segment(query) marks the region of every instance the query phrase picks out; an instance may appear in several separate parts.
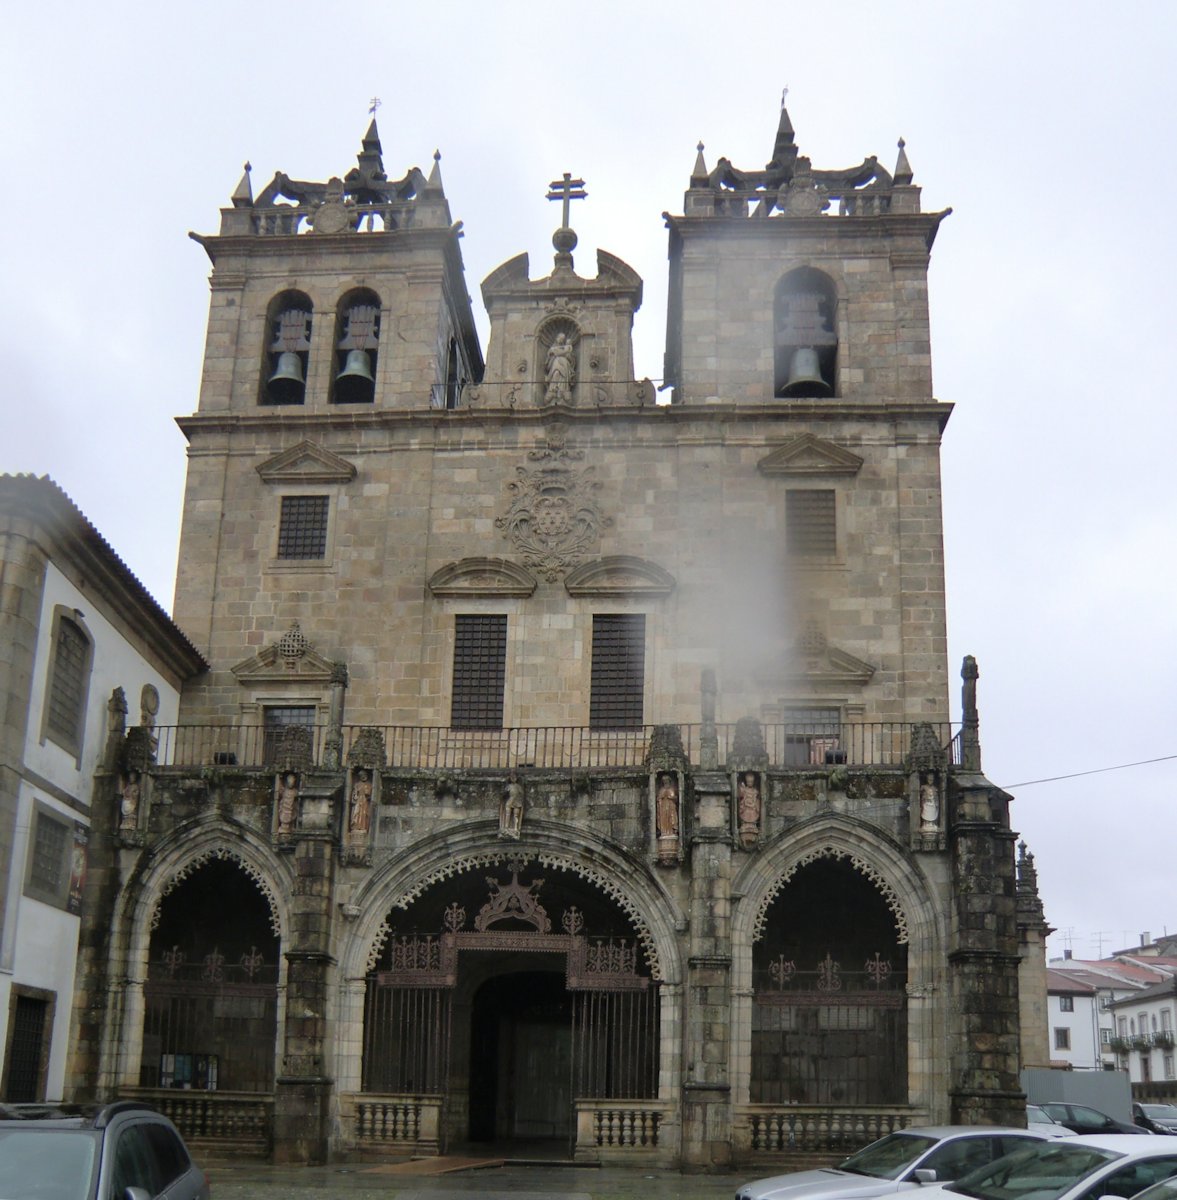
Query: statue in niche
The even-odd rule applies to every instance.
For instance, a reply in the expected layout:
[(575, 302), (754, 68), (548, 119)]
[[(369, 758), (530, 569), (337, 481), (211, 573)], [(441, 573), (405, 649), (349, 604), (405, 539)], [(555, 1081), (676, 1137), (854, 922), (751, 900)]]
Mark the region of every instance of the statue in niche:
[(657, 834), (659, 838), (677, 838), (679, 833), (679, 793), (676, 779), (670, 774), (664, 774), (659, 777), (658, 788), (656, 794), (656, 814)]
[(920, 777), (919, 796), (920, 830), (926, 833), (935, 833), (939, 831), (940, 803), (939, 793), (933, 772), (923, 772)]
[(349, 805), (348, 828), (350, 835), (366, 835), (370, 830), (373, 786), (369, 772), (363, 768), (356, 772), (352, 786)]
[(282, 776), (279, 788), (277, 811), (278, 822), (277, 831), (279, 835), (288, 835), (293, 832), (296, 820), (299, 794), (298, 777), (295, 773), (287, 772)]
[(561, 330), (548, 350), (545, 369), (545, 378), (546, 386), (544, 398), (545, 405), (571, 401), (574, 378), (574, 347), (565, 333)]
[(760, 782), (756, 773), (749, 771), (744, 773), (737, 785), (737, 812), (739, 835), (741, 843), (745, 848), (755, 843), (759, 835), (762, 807)]
[(518, 840), (521, 835), (522, 822), (525, 808), (525, 790), (516, 773), (512, 772), (503, 793), (499, 813), (499, 836)]
[(141, 787), (140, 778), (140, 772), (136, 770), (130, 770), (121, 785), (120, 812), (121, 817), (120, 828), (124, 830), (133, 830), (137, 827)]

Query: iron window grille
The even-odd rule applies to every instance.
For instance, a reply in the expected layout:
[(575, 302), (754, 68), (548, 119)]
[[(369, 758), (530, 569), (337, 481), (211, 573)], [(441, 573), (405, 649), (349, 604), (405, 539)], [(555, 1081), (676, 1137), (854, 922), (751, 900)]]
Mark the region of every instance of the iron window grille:
[(281, 500), (281, 510), (278, 537), (277, 558), (282, 559), (323, 559), (326, 553), (329, 505), (328, 496), (283, 496)]
[(316, 709), (314, 705), (299, 705), (295, 706), (265, 706), (263, 714), (263, 754), (266, 764), (273, 764), (277, 759), (284, 731), (290, 727), (300, 727), (313, 729), (315, 723)]
[(645, 614), (604, 614), (594, 616), (593, 624), (590, 702), (590, 726), (594, 729), (614, 729), (637, 728), (643, 725), (645, 637)]
[(451, 727), (457, 729), (502, 729), (505, 682), (507, 619), (506, 615), (456, 615), (451, 708)]
[(90, 653), (90, 643), (88, 637), (74, 621), (62, 616), (59, 620), (50, 677), (46, 719), (46, 730), (58, 743), (75, 752), (80, 747), (83, 710), (87, 690)]

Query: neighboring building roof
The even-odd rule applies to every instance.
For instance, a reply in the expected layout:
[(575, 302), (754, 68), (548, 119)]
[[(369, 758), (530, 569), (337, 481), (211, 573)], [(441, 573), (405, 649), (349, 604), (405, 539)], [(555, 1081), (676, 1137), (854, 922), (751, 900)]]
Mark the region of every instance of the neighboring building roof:
[(1047, 990), (1049, 994), (1094, 995), (1099, 991), (1097, 984), (1086, 982), (1063, 971), (1056, 969), (1048, 968), (1046, 973), (1047, 977)]
[(1177, 979), (1167, 979), (1167, 980), (1142, 989), (1129, 996), (1113, 1001), (1109, 1007), (1117, 1008), (1137, 1005), (1141, 1002), (1172, 996), (1177, 996)]
[(207, 669), (208, 665), (202, 655), (59, 485), (47, 476), (0, 474), (0, 519), (5, 525), (25, 520), (46, 540), (45, 552), (53, 559), (61, 558), (75, 563), (85, 572), (87, 584), (104, 600), (104, 615), (120, 615), (131, 633), (144, 639), (181, 682)]
[(1150, 960), (1149, 965), (1120, 959), (1090, 960), (1054, 960), (1049, 969), (1066, 970), (1071, 976), (1087, 978), (1089, 982), (1104, 981), (1095, 985), (1105, 988), (1123, 987), (1142, 988), (1163, 980), (1171, 973), (1152, 964), (1154, 960)]

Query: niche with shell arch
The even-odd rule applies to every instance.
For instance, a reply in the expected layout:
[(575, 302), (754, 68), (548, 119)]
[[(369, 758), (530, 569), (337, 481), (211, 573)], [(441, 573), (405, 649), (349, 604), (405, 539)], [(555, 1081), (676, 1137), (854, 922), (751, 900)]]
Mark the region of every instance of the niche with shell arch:
[(304, 404), (309, 359), (313, 306), (309, 297), (301, 291), (289, 289), (274, 296), (267, 309), (259, 393), (259, 403), (263, 405)]
[(579, 367), (581, 332), (576, 322), (568, 316), (556, 316), (545, 321), (536, 332), (536, 352), (537, 406), (542, 407), (560, 403), (570, 405), (574, 403), (580, 374)]
[(789, 272), (780, 279), (774, 292), (774, 395), (780, 397), (829, 397), (837, 394), (837, 297), (833, 282), (826, 274), (812, 267), (803, 266)]
[(331, 402), (337, 404), (374, 403), (375, 386), (381, 319), (381, 304), (379, 296), (369, 288), (357, 288), (347, 293), (339, 302), (335, 330)]

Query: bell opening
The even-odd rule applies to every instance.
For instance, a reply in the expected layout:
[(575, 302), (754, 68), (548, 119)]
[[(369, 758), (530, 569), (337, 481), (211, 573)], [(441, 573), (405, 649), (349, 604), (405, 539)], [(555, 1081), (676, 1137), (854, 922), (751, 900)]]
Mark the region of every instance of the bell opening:
[[(833, 394), (832, 380), (833, 370), (833, 347), (814, 348), (810, 347), (798, 347), (789, 355), (787, 376), (776, 394), (785, 398), (828, 397)], [(823, 356), (822, 350), (828, 352)]]
[(339, 404), (370, 403), (374, 402), (376, 353), (363, 350), (352, 349), (338, 354), (339, 364), (334, 389), (334, 401)]
[(284, 351), (274, 356), (274, 369), (266, 384), (266, 402), (272, 404), (302, 404), (305, 397), (305, 386), (306, 354), (294, 351)]

